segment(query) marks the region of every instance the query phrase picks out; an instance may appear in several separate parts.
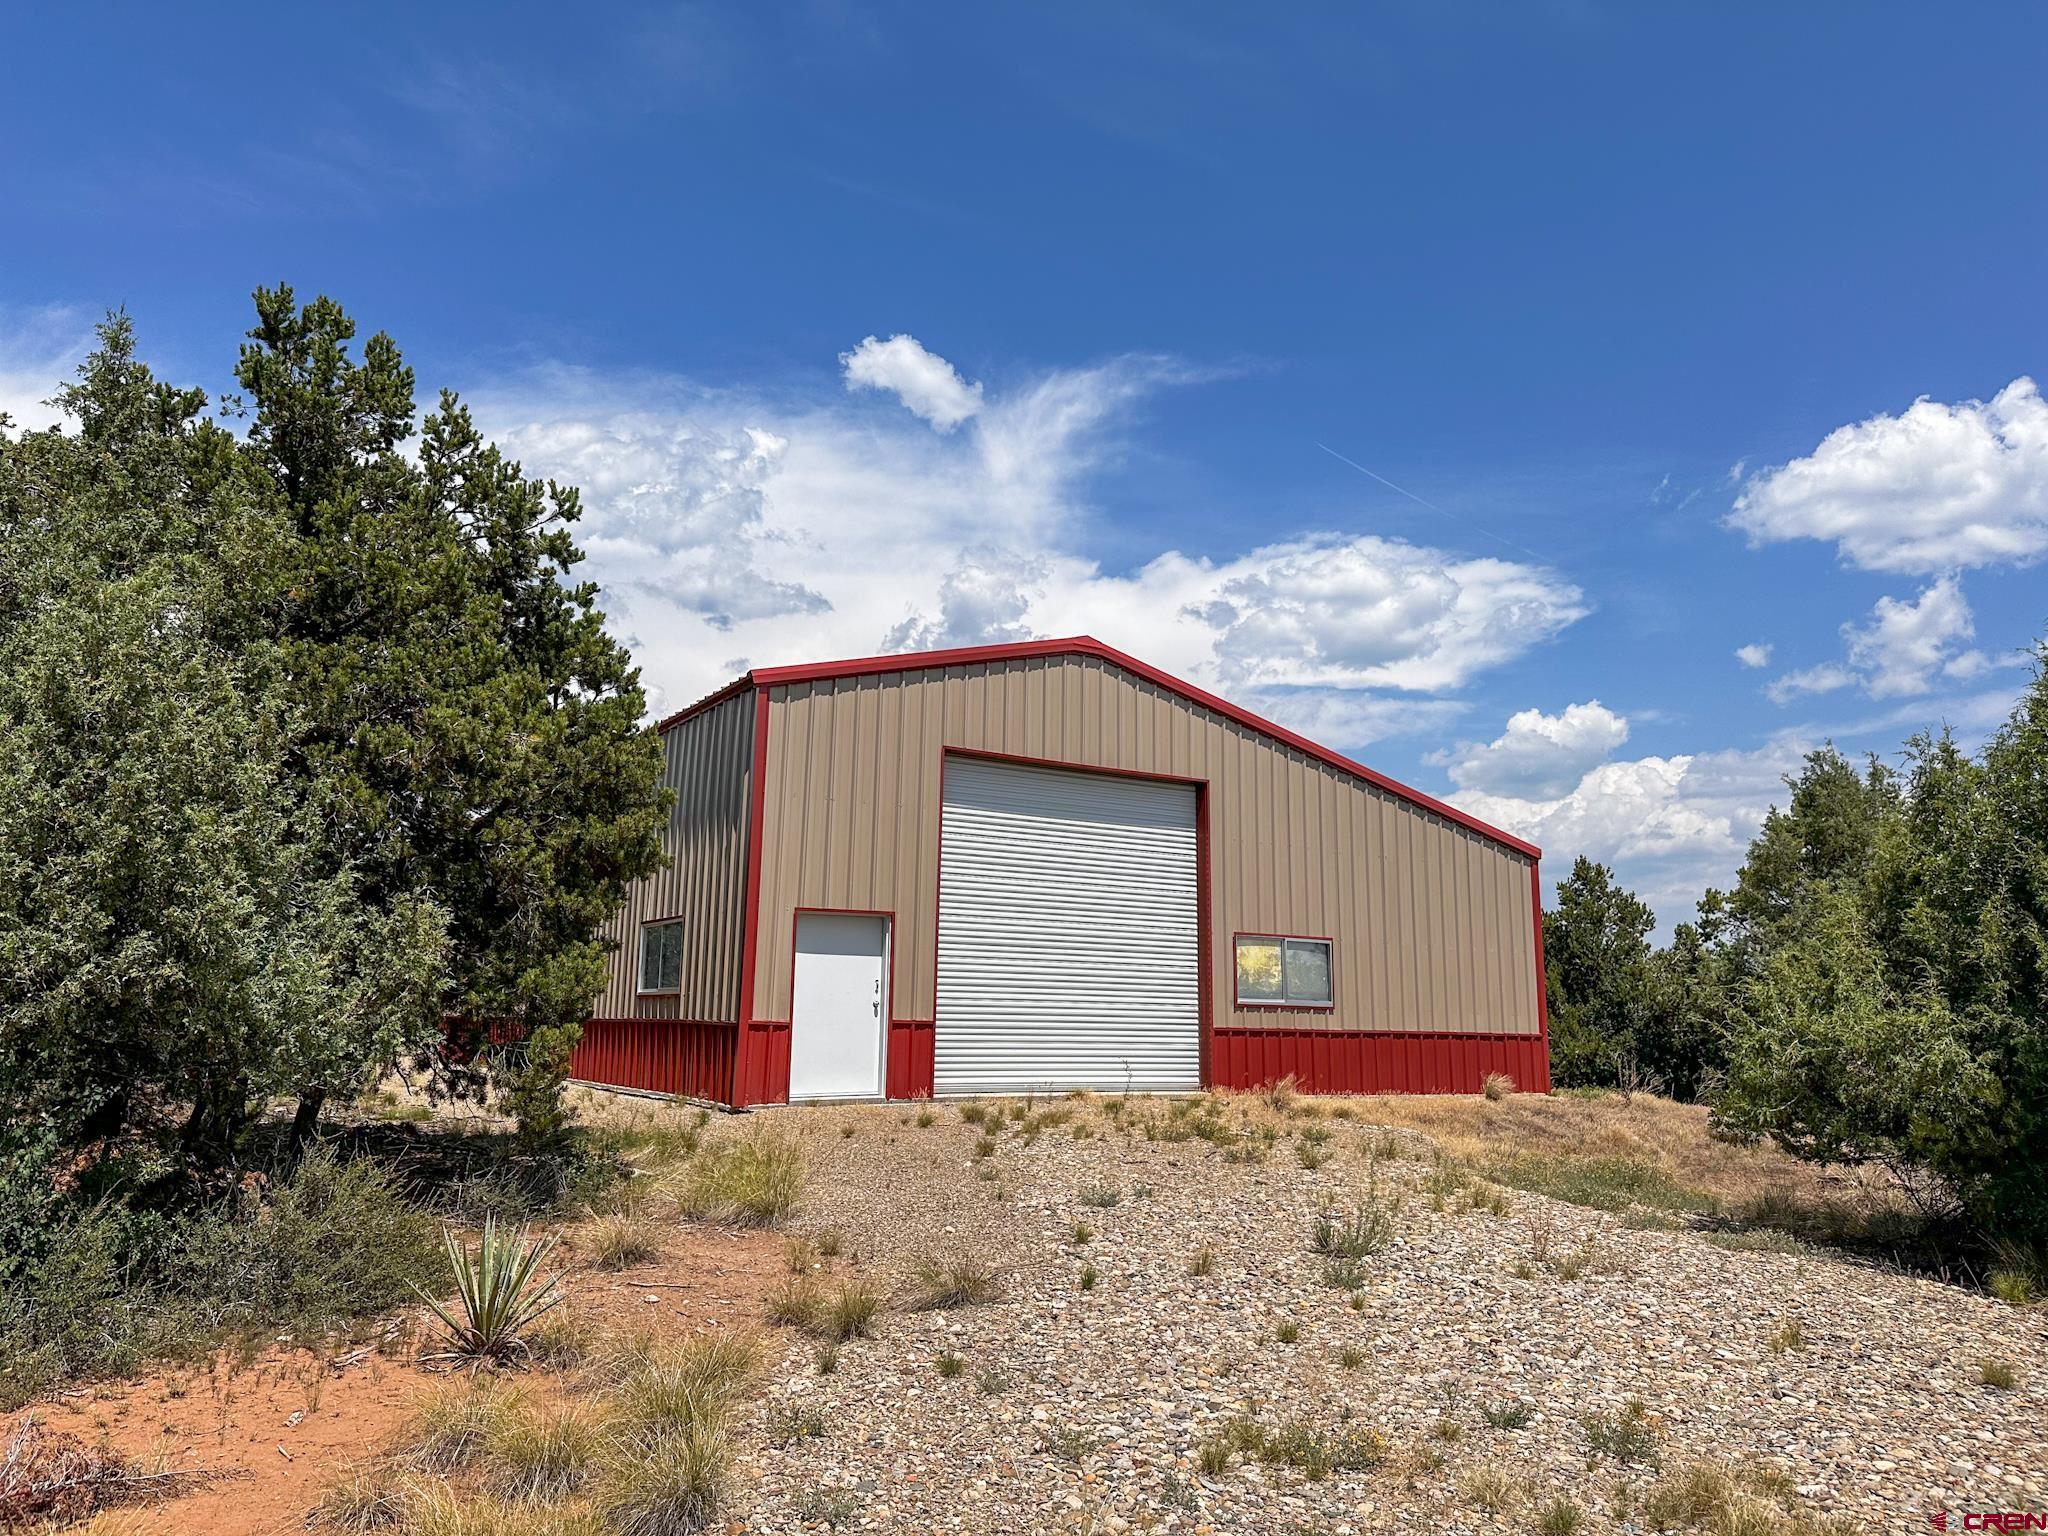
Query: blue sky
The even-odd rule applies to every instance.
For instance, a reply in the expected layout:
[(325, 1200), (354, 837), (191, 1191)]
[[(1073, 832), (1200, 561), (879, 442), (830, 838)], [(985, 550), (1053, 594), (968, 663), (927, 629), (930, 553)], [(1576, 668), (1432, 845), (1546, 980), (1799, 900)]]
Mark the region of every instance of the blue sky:
[(218, 388), (259, 281), (330, 293), (402, 344), (426, 388), (456, 387), (530, 467), (586, 486), (591, 566), (660, 706), (686, 701), (741, 665), (1086, 630), (1214, 687), (1545, 844), (1555, 876), (1575, 851), (1610, 860), (1674, 922), (1707, 881), (1726, 882), (1784, 770), (1819, 739), (1880, 751), (1945, 720), (1973, 741), (2005, 713), (2048, 615), (2048, 410), (2029, 382), (2047, 366), (2048, 143), (2039, 129), (2048, 14), (2035, 6), (825, 6), (249, 8), (44, 7), (13, 18), (0, 117), (0, 406), (29, 424), (107, 306), (126, 305), (164, 370)]

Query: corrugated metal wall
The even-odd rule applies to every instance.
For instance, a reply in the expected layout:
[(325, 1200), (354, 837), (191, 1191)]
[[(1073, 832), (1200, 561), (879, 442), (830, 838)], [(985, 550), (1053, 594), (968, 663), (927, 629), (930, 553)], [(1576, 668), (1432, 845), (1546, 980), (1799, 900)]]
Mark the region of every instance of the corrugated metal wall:
[[(893, 1011), (900, 1020), (932, 1018), (942, 748), (971, 749), (1047, 761), (1168, 774), (1207, 781), (1212, 887), (1210, 954), (1216, 1027), (1532, 1034), (1539, 1032), (1529, 859), (1093, 657), (1049, 657), (772, 687), (754, 1015), (786, 1020), (790, 1004), (792, 911), (798, 906), (890, 910), (897, 916)], [(1334, 937), (1335, 1007), (1327, 1011), (1235, 1008), (1232, 936), (1239, 931)]]
[[(664, 734), (664, 782), (678, 794), (664, 842), (672, 865), (629, 888), (625, 905), (606, 928), (606, 936), (616, 941), (607, 987), (591, 1011), (600, 1018), (658, 1018), (738, 1022), (746, 866), (746, 840), (753, 753), (755, 697), (744, 691), (677, 723)], [(681, 918), (686, 926), (678, 995), (643, 998), (638, 995), (639, 930), (644, 922)]]

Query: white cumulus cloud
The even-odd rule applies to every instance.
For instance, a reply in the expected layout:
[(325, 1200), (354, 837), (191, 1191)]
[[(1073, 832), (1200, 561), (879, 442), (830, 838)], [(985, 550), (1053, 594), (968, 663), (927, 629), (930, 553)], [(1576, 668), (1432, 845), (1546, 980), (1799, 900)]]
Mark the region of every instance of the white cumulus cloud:
[(584, 486), (587, 515), (580, 532), (615, 627), (633, 646), (659, 708), (672, 708), (720, 683), (732, 664), (766, 664), (1087, 632), (1340, 747), (1448, 725), (1462, 706), (1444, 695), (1552, 637), (1588, 610), (1582, 592), (1551, 569), (1363, 535), (1306, 529), (1234, 552), (1193, 554), (1166, 540), (1132, 566), (1111, 570), (1086, 553), (1100, 518), (1086, 496), (1097, 465), (1123, 451), (1130, 408), (1149, 393), (1200, 377), (1171, 359), (1126, 356), (977, 394), (954, 432), (934, 433), (905, 417), (900, 427), (848, 406), (834, 391), (756, 398), (657, 375), (608, 379), (559, 367), (471, 393), (478, 419), (527, 469)]
[(1530, 708), (1511, 715), (1502, 734), (1489, 743), (1462, 743), (1442, 760), (1458, 790), (1525, 797), (1564, 796), (1627, 739), (1629, 732), (1627, 719), (1594, 700), (1571, 704), (1555, 716)]
[(1772, 646), (1767, 643), (1749, 643), (1735, 649), (1734, 654), (1743, 667), (1758, 669), (1768, 665), (1772, 652)]
[(1728, 750), (1607, 762), (1590, 769), (1565, 793), (1521, 795), (1460, 791), (1450, 797), (1461, 808), (1543, 846), (1546, 888), (1569, 872), (1572, 859), (1582, 855), (1616, 867), (1624, 883), (1650, 903), (1665, 929), (1687, 918), (1706, 887), (1730, 885), (1768, 808), (1785, 800), (1784, 776), (1797, 768), (1806, 745), (1788, 738), (1752, 751)]
[(2031, 563), (2048, 551), (2048, 407), (2033, 380), (2022, 376), (1989, 400), (1945, 404), (1922, 397), (1897, 416), (1883, 414), (1832, 431), (1810, 454), (1749, 478), (1728, 520), (1755, 544), (1804, 538), (1834, 542), (1842, 559), (1866, 569), (1924, 574), (1978, 566)]
[(1830, 692), (1853, 686), (1874, 698), (1925, 694), (1941, 679), (1965, 680), (1979, 676), (1995, 664), (1981, 652), (1964, 644), (1974, 637), (1974, 619), (1958, 577), (1950, 572), (1928, 586), (1912, 602), (1885, 595), (1876, 602), (1866, 625), (1844, 624), (1845, 659), (1788, 672), (1773, 680), (1765, 690), (1775, 702), (1783, 703), (1796, 696)]
[(982, 384), (964, 380), (949, 361), (927, 350), (914, 336), (899, 333), (884, 340), (870, 335), (852, 350), (839, 356), (848, 390), (871, 389), (895, 393), (906, 407), (942, 431), (948, 431), (982, 411)]

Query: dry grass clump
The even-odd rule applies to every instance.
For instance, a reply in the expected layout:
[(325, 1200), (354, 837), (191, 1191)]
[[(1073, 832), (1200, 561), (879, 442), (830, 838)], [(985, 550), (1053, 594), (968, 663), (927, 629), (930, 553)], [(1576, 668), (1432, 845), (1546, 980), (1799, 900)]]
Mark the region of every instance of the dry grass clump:
[(758, 1382), (763, 1356), (757, 1339), (714, 1330), (678, 1343), (657, 1343), (644, 1335), (611, 1345), (590, 1357), (584, 1379), (597, 1391), (594, 1399), (538, 1404), (517, 1388), (472, 1381), (427, 1399), (413, 1415), (410, 1446), (383, 1466), (352, 1474), (330, 1490), (316, 1515), (319, 1526), (345, 1531), (403, 1531), (406, 1536), (691, 1536), (719, 1523), (727, 1503), (731, 1454), (728, 1426), (734, 1407)]
[[(883, 1304), (882, 1292), (864, 1279), (850, 1277), (829, 1288), (809, 1275), (789, 1278), (771, 1294), (766, 1307), (770, 1322), (794, 1328), (831, 1344), (868, 1336)], [(936, 1301), (933, 1306), (967, 1305), (967, 1301)]]
[[(833, 1343), (868, 1337), (883, 1308), (883, 1292), (855, 1275), (827, 1288), (809, 1276), (792, 1276), (768, 1298), (768, 1320)], [(943, 1303), (964, 1307), (968, 1303)]]
[(1459, 1481), (1459, 1493), (1466, 1501), (1485, 1513), (1497, 1515), (1512, 1507), (1516, 1499), (1519, 1485), (1511, 1473), (1498, 1465), (1487, 1463), (1469, 1470)]
[(566, 1497), (584, 1484), (604, 1437), (599, 1423), (574, 1403), (531, 1409), (522, 1406), (498, 1417), (487, 1432), (482, 1458), (484, 1488), (496, 1496), (517, 1502), (552, 1502)]
[(92, 1447), (70, 1435), (46, 1429), (33, 1413), (20, 1420), (0, 1446), (0, 1528), (33, 1527), (49, 1531), (87, 1518), (104, 1507), (172, 1494), (206, 1475), (192, 1472), (147, 1472), (105, 1446)]
[(395, 1467), (388, 1464), (371, 1464), (348, 1468), (326, 1489), (307, 1522), (322, 1530), (349, 1533), (362, 1533), (390, 1530), (406, 1519), (411, 1503), (409, 1486)]
[(704, 1333), (677, 1345), (655, 1346), (645, 1351), (618, 1383), (612, 1398), (626, 1429), (643, 1433), (679, 1426), (692, 1421), (720, 1419), (753, 1384), (762, 1366), (759, 1342), (742, 1334)]
[(773, 1226), (785, 1220), (799, 1202), (805, 1175), (805, 1155), (797, 1137), (757, 1123), (745, 1136), (703, 1149), (687, 1168), (678, 1198), (685, 1215), (737, 1226)]
[(420, 1469), (443, 1473), (475, 1465), (502, 1424), (520, 1411), (524, 1400), (520, 1390), (487, 1381), (466, 1380), (425, 1397), (416, 1405), (405, 1429), (406, 1459)]
[(776, 1325), (792, 1327), (808, 1332), (813, 1330), (823, 1311), (825, 1300), (824, 1288), (816, 1278), (807, 1273), (790, 1276), (779, 1284), (768, 1296), (764, 1310), (768, 1321)]
[(1505, 1074), (1496, 1072), (1487, 1074), (1483, 1081), (1482, 1090), (1484, 1098), (1493, 1102), (1500, 1102), (1516, 1092), (1516, 1086), (1512, 1078)]
[(1260, 1092), (1260, 1097), (1269, 1109), (1283, 1115), (1292, 1113), (1300, 1098), (1300, 1092), (1296, 1076), (1289, 1074), (1265, 1086)]
[(1703, 1462), (1671, 1468), (1650, 1487), (1642, 1502), (1644, 1523), (1656, 1531), (1698, 1526), (1716, 1536), (1813, 1536), (1856, 1528), (1844, 1522), (1818, 1521), (1805, 1512), (1788, 1511), (1785, 1506), (1795, 1495), (1790, 1477), (1777, 1468), (1758, 1463), (1735, 1467)]
[(916, 1291), (911, 1303), (916, 1310), (944, 1310), (984, 1304), (994, 1301), (1001, 1291), (1000, 1278), (996, 1269), (989, 1261), (977, 1255), (961, 1253), (943, 1257), (926, 1257), (918, 1262), (914, 1275)]
[(604, 1531), (591, 1514), (578, 1510), (559, 1510), (521, 1505), (488, 1497), (464, 1497), (439, 1481), (420, 1480), (406, 1486), (403, 1530), (406, 1536), (604, 1536)]
[(1544, 1504), (1537, 1514), (1536, 1527), (1539, 1536), (1577, 1536), (1586, 1524), (1586, 1513), (1568, 1497), (1559, 1494)]
[(1188, 1273), (1194, 1277), (1206, 1277), (1214, 1273), (1217, 1255), (1213, 1246), (1204, 1244), (1190, 1259), (1188, 1265)]
[(595, 1346), (595, 1331), (590, 1323), (565, 1305), (552, 1311), (527, 1334), (528, 1362), (545, 1370), (568, 1370), (577, 1368), (588, 1362)]
[(635, 1213), (615, 1212), (596, 1216), (584, 1237), (584, 1243), (594, 1264), (605, 1270), (618, 1271), (649, 1260), (659, 1254), (660, 1232), (653, 1222)]
[(622, 1158), (647, 1168), (665, 1167), (696, 1155), (711, 1117), (709, 1109), (689, 1109), (671, 1102), (629, 1116), (610, 1133)]
[(704, 1530), (716, 1520), (730, 1493), (730, 1446), (723, 1416), (709, 1416), (647, 1427), (620, 1437), (610, 1447), (595, 1486), (594, 1506), (603, 1530), (616, 1536), (684, 1536)]
[(2003, 1391), (2015, 1390), (2019, 1383), (2019, 1374), (2016, 1367), (2009, 1360), (1988, 1358), (1979, 1363), (1978, 1380), (1980, 1385)]
[(1766, 1337), (1766, 1347), (1773, 1355), (1802, 1350), (1807, 1346), (1808, 1340), (1801, 1323), (1795, 1319), (1785, 1319), (1774, 1327)]
[(1219, 1433), (1196, 1445), (1196, 1462), (1206, 1477), (1221, 1476), (1235, 1455), (1269, 1466), (1291, 1466), (1309, 1480), (1318, 1482), (1336, 1471), (1366, 1470), (1384, 1464), (1389, 1449), (1386, 1437), (1372, 1427), (1348, 1424), (1324, 1427), (1302, 1418), (1292, 1418), (1270, 1428), (1243, 1414), (1227, 1422)]

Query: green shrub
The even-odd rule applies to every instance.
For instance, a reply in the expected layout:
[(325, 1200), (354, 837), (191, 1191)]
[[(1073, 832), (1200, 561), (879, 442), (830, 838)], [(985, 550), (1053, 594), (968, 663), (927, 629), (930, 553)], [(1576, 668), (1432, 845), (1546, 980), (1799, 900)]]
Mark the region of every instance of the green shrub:
[(817, 1328), (829, 1339), (840, 1341), (868, 1337), (872, 1332), (874, 1321), (882, 1309), (883, 1297), (880, 1291), (864, 1280), (850, 1279), (842, 1282), (822, 1306)]
[(1338, 1259), (1360, 1259), (1383, 1251), (1391, 1241), (1393, 1228), (1391, 1214), (1374, 1198), (1360, 1204), (1345, 1218), (1329, 1214), (1319, 1217), (1312, 1232), (1312, 1246), (1316, 1252)]
[(1979, 1384), (2001, 1391), (2013, 1391), (2019, 1385), (2019, 1372), (2010, 1360), (1988, 1358), (1980, 1362), (1978, 1374)]
[(988, 1303), (996, 1298), (1000, 1290), (999, 1277), (993, 1265), (977, 1255), (962, 1253), (942, 1259), (927, 1257), (918, 1263), (915, 1275), (917, 1291), (913, 1304), (920, 1310), (944, 1310)]
[(1590, 1449), (1596, 1454), (1605, 1455), (1624, 1463), (1654, 1461), (1659, 1437), (1657, 1427), (1650, 1419), (1645, 1404), (1639, 1399), (1630, 1399), (1618, 1413), (1611, 1415), (1586, 1415), (1582, 1420)]
[(262, 1330), (317, 1337), (351, 1319), (383, 1313), (411, 1299), (414, 1284), (436, 1277), (442, 1262), (433, 1224), (373, 1161), (341, 1161), (328, 1149), (316, 1147), (264, 1199), (251, 1192), (184, 1214), (137, 1209), (109, 1200), (90, 1207), (51, 1208), (55, 1219), (39, 1236), (35, 1252), (0, 1289), (0, 1408), (18, 1405), (69, 1380), (131, 1373), (152, 1358), (193, 1358), (225, 1337)]

